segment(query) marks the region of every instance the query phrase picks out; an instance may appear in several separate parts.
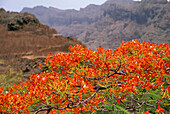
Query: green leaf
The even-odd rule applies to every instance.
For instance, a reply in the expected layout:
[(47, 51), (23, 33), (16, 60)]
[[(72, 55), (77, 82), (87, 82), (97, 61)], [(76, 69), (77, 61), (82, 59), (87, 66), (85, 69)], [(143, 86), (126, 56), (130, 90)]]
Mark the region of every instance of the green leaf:
[(130, 112), (123, 108), (119, 106), (115, 105), (116, 107), (128, 114), (132, 114)]
[(170, 75), (164, 74), (165, 75), (161, 75), (166, 78), (170, 78)]
[(163, 98), (159, 95), (157, 95), (153, 93), (145, 93), (146, 95), (155, 99), (160, 99)]
[(143, 55), (139, 55), (139, 57), (141, 60), (144, 56)]
[(120, 59), (109, 59), (108, 62), (111, 62), (120, 61)]
[(108, 62), (113, 62), (117, 60), (114, 59), (109, 59)]
[(82, 71), (86, 71), (83, 69), (79, 69), (80, 73)]
[(113, 107), (110, 105), (101, 105), (104, 106), (106, 109), (111, 110)]
[(166, 57), (162, 58), (168, 61), (170, 60), (168, 57)]

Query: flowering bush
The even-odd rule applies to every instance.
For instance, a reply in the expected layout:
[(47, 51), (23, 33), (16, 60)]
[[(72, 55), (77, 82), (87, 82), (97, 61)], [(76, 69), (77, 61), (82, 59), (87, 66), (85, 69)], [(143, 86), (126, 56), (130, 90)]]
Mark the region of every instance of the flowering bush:
[(22, 82), (18, 85), (14, 84), (14, 87), (9, 87), (9, 91), (4, 92), (2, 87), (0, 90), (0, 112), (9, 113), (19, 113), (17, 112), (25, 113), (46, 111), (46, 113), (57, 113), (70, 112), (74, 113), (91, 112), (99, 113), (104, 111), (132, 113), (143, 112), (148, 113), (155, 113), (170, 112), (170, 67), (170, 44), (161, 44), (159, 45), (145, 42), (141, 43), (137, 40), (133, 40), (126, 43), (122, 42), (121, 46), (114, 51), (111, 49), (104, 49), (100, 47), (94, 51), (90, 49), (84, 48), (80, 45), (70, 46), (70, 52), (66, 54), (49, 55), (46, 59), (46, 64), (47, 70), (39, 74), (31, 75), (30, 79), (26, 82)]

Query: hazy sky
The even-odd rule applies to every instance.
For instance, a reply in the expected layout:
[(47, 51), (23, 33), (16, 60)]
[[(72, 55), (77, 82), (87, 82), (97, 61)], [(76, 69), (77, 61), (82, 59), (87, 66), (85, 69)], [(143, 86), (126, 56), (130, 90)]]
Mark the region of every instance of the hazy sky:
[(103, 3), (108, 0), (0, 0), (0, 8), (3, 8), (8, 11), (16, 11), (18, 12), (22, 10), (24, 6), (25, 7), (32, 7), (30, 8), (34, 7), (38, 5), (42, 5), (48, 7), (50, 6), (61, 9), (75, 9), (80, 10), (78, 9), (83, 8), (90, 4), (97, 4), (99, 5)]
[(0, 8), (3, 8), (8, 11), (21, 11), (23, 7), (33, 7), (38, 5), (42, 5), (48, 7), (50, 6), (61, 9), (76, 9), (83, 8), (90, 4), (101, 4), (105, 2), (106, 1), (108, 0), (0, 0)]
[[(0, 0), (0, 8), (3, 8), (8, 11), (16, 11), (18, 12), (22, 10), (24, 6), (25, 7), (31, 7), (31, 8), (36, 6), (38, 5), (42, 5), (48, 7), (50, 6), (61, 9), (75, 9), (80, 10), (78, 9), (83, 8), (90, 4), (97, 4), (99, 5), (103, 3), (108, 0)], [(139, 0), (134, 0), (137, 1), (141, 1)]]

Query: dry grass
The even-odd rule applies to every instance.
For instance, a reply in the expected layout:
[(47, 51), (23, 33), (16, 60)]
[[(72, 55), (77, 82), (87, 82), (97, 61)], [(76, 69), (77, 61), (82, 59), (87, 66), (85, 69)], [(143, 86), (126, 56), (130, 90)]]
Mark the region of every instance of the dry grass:
[[(20, 62), (20, 59), (25, 58), (31, 57), (35, 58), (43, 56), (41, 57), (45, 58), (49, 53), (55, 54), (59, 52), (68, 52), (68, 47), (71, 45), (81, 44), (81, 43), (71, 38), (66, 38), (62, 36), (56, 36), (54, 37), (53, 35), (58, 33), (53, 29), (49, 28), (49, 27), (44, 25), (36, 26), (24, 26), (26, 27), (18, 31), (7, 31), (6, 27), (0, 25), (0, 59), (5, 61), (6, 66), (9, 65), (17, 67), (18, 61)], [(14, 68), (14, 70), (18, 69), (19, 68)], [(0, 68), (1, 70), (1, 65)]]
[(0, 87), (3, 87), (4, 89), (4, 93), (6, 90), (7, 92), (9, 88), (7, 87), (12, 86), (13, 86), (14, 82), (16, 84), (18, 84), (23, 81), (27, 81), (26, 80), (23, 76), (21, 72), (15, 73), (14, 73), (12, 68), (9, 66), (8, 65), (8, 69), (6, 73), (4, 74), (5, 73), (0, 73), (0, 78), (1, 76), (0, 81)]

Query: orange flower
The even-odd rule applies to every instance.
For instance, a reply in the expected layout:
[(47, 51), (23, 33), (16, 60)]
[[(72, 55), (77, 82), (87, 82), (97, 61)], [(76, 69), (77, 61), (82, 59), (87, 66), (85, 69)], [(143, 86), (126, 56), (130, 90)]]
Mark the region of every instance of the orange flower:
[(146, 111), (143, 113), (150, 114), (149, 111)]
[(159, 112), (163, 113), (164, 111), (164, 109), (162, 107), (161, 109), (158, 103), (157, 105), (157, 109), (155, 106), (156, 112), (160, 113)]
[(39, 64), (39, 68), (41, 69), (42, 68), (42, 64), (40, 62)]

